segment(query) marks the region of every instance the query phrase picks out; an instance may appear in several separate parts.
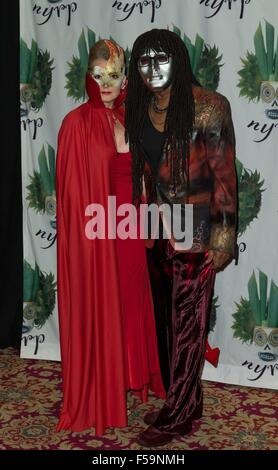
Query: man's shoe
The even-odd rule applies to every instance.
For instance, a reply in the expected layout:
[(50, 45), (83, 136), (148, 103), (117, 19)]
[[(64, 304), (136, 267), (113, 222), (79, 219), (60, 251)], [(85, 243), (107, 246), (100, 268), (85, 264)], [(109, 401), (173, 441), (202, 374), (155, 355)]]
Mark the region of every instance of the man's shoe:
[(151, 425), (155, 422), (157, 417), (158, 417), (160, 410), (155, 410), (157, 411), (147, 412), (143, 419), (145, 424), (150, 425)]
[(144, 447), (152, 447), (163, 446), (167, 444), (173, 440), (176, 434), (172, 434), (165, 432), (160, 431), (156, 428), (151, 425), (145, 430), (139, 434), (138, 441), (139, 444)]
[(202, 418), (203, 414), (203, 405), (199, 405), (194, 411), (191, 417), (189, 417), (193, 420), (197, 420)]
[[(147, 412), (143, 419), (145, 424), (150, 425), (154, 424), (160, 412), (160, 410), (155, 410), (157, 411)], [(190, 419), (195, 420), (201, 419), (202, 417), (203, 410), (203, 406), (198, 406), (200, 407), (197, 407), (190, 418)]]

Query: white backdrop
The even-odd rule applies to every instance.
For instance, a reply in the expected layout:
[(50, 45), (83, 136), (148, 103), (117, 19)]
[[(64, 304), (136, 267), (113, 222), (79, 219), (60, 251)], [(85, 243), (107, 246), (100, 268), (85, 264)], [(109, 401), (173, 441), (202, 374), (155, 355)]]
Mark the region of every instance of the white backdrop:
[[(278, 389), (278, 256), (277, 252), (278, 218), (278, 186), (276, 180), (278, 172), (277, 138), (278, 124), (278, 0), (154, 0), (150, 1), (78, 0), (74, 1), (52, 0), (21, 0), (21, 106), (24, 230), (24, 316), (21, 357), (60, 360), (57, 312), (56, 270), (55, 157), (58, 130), (65, 114), (83, 102), (83, 73), (87, 57), (83, 47), (100, 38), (112, 37), (128, 51), (139, 34), (154, 27), (171, 29), (179, 33), (191, 50), (192, 56), (197, 63), (195, 73), (202, 84), (227, 96), (231, 104), (237, 143), (240, 214), (239, 258), (237, 267), (233, 264), (217, 277), (209, 341), (211, 346), (220, 349), (220, 357), (217, 369), (206, 362), (202, 378), (224, 382)], [(195, 52), (201, 44), (200, 55)]]

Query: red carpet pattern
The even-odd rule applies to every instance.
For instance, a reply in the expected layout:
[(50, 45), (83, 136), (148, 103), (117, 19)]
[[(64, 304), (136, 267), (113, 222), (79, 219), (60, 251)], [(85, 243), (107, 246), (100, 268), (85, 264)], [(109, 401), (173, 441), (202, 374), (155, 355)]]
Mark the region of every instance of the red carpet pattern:
[[(36, 449), (55, 450), (116, 450), (141, 449), (136, 440), (138, 433), (146, 427), (143, 421), (144, 414), (162, 405), (162, 401), (152, 396), (147, 404), (143, 404), (133, 396), (128, 397), (129, 415), (129, 427), (122, 429), (109, 429), (104, 437), (95, 438), (93, 429), (74, 434), (69, 431), (55, 432), (61, 400), (61, 365), (57, 362), (29, 360), (20, 358), (16, 350), (9, 348), (0, 352), (0, 449), (13, 449), (32, 450)], [(204, 381), (204, 415), (202, 419), (194, 422), (192, 432), (184, 437), (174, 441), (160, 449), (177, 450), (278, 450), (278, 391), (234, 386)]]

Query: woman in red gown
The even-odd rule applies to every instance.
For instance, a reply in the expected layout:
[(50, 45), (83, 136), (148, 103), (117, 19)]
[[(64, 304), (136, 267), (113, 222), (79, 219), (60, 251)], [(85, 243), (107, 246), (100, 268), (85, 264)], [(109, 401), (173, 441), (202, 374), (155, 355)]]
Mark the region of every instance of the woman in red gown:
[(127, 391), (132, 390), (146, 400), (149, 388), (158, 396), (165, 397), (159, 366), (153, 308), (145, 254), (144, 241), (139, 239), (112, 239), (107, 236), (94, 239), (90, 223), (92, 213), (88, 209), (91, 204), (99, 204), (104, 210), (105, 215), (104, 226), (108, 225), (108, 196), (117, 196), (116, 206), (132, 202), (131, 158), (124, 136), (124, 110), (123, 103), (125, 96), (124, 58), (122, 49), (111, 41), (102, 39), (90, 50), (89, 71), (86, 77), (86, 87), (89, 98), (88, 102), (69, 113), (64, 120), (59, 133), (56, 175), (57, 205), (58, 277), (58, 298), (63, 387), (63, 405), (57, 430), (68, 429), (78, 432), (95, 426), (96, 435), (102, 435), (107, 427), (125, 427), (127, 423), (127, 410), (126, 403)]
[[(138, 392), (143, 401), (147, 400), (149, 387), (160, 396), (164, 397), (157, 357), (157, 348), (153, 309), (150, 286), (149, 275), (147, 270), (146, 253), (143, 240), (130, 238), (122, 239), (117, 237), (117, 251), (120, 281), (123, 319), (126, 353), (126, 378), (127, 388)], [(117, 208), (123, 204), (132, 203), (132, 193), (131, 156), (130, 152), (122, 152), (114, 159), (112, 176)], [(125, 216), (118, 216), (116, 221), (120, 222)], [(137, 228), (139, 225), (139, 217), (137, 213)], [(137, 229), (135, 223), (133, 231)]]

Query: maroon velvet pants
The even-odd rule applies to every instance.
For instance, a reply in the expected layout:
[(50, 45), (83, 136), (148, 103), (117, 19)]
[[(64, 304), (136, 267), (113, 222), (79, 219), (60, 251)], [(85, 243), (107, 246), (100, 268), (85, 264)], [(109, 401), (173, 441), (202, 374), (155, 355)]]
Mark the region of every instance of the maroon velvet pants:
[[(206, 335), (207, 336), (212, 293), (215, 279), (215, 271), (211, 264), (205, 264), (207, 253), (183, 253), (175, 251), (167, 240), (157, 240), (153, 249), (148, 251), (148, 258), (154, 299), (159, 346), (163, 354), (160, 358), (161, 370), (166, 370), (169, 362), (170, 375), (164, 375), (165, 386), (169, 383), (166, 401), (154, 424), (159, 430), (172, 433), (185, 434), (190, 430), (192, 419), (197, 415), (201, 414), (203, 405), (202, 388), (200, 379), (204, 360)], [(168, 347), (168, 357), (165, 353)]]

